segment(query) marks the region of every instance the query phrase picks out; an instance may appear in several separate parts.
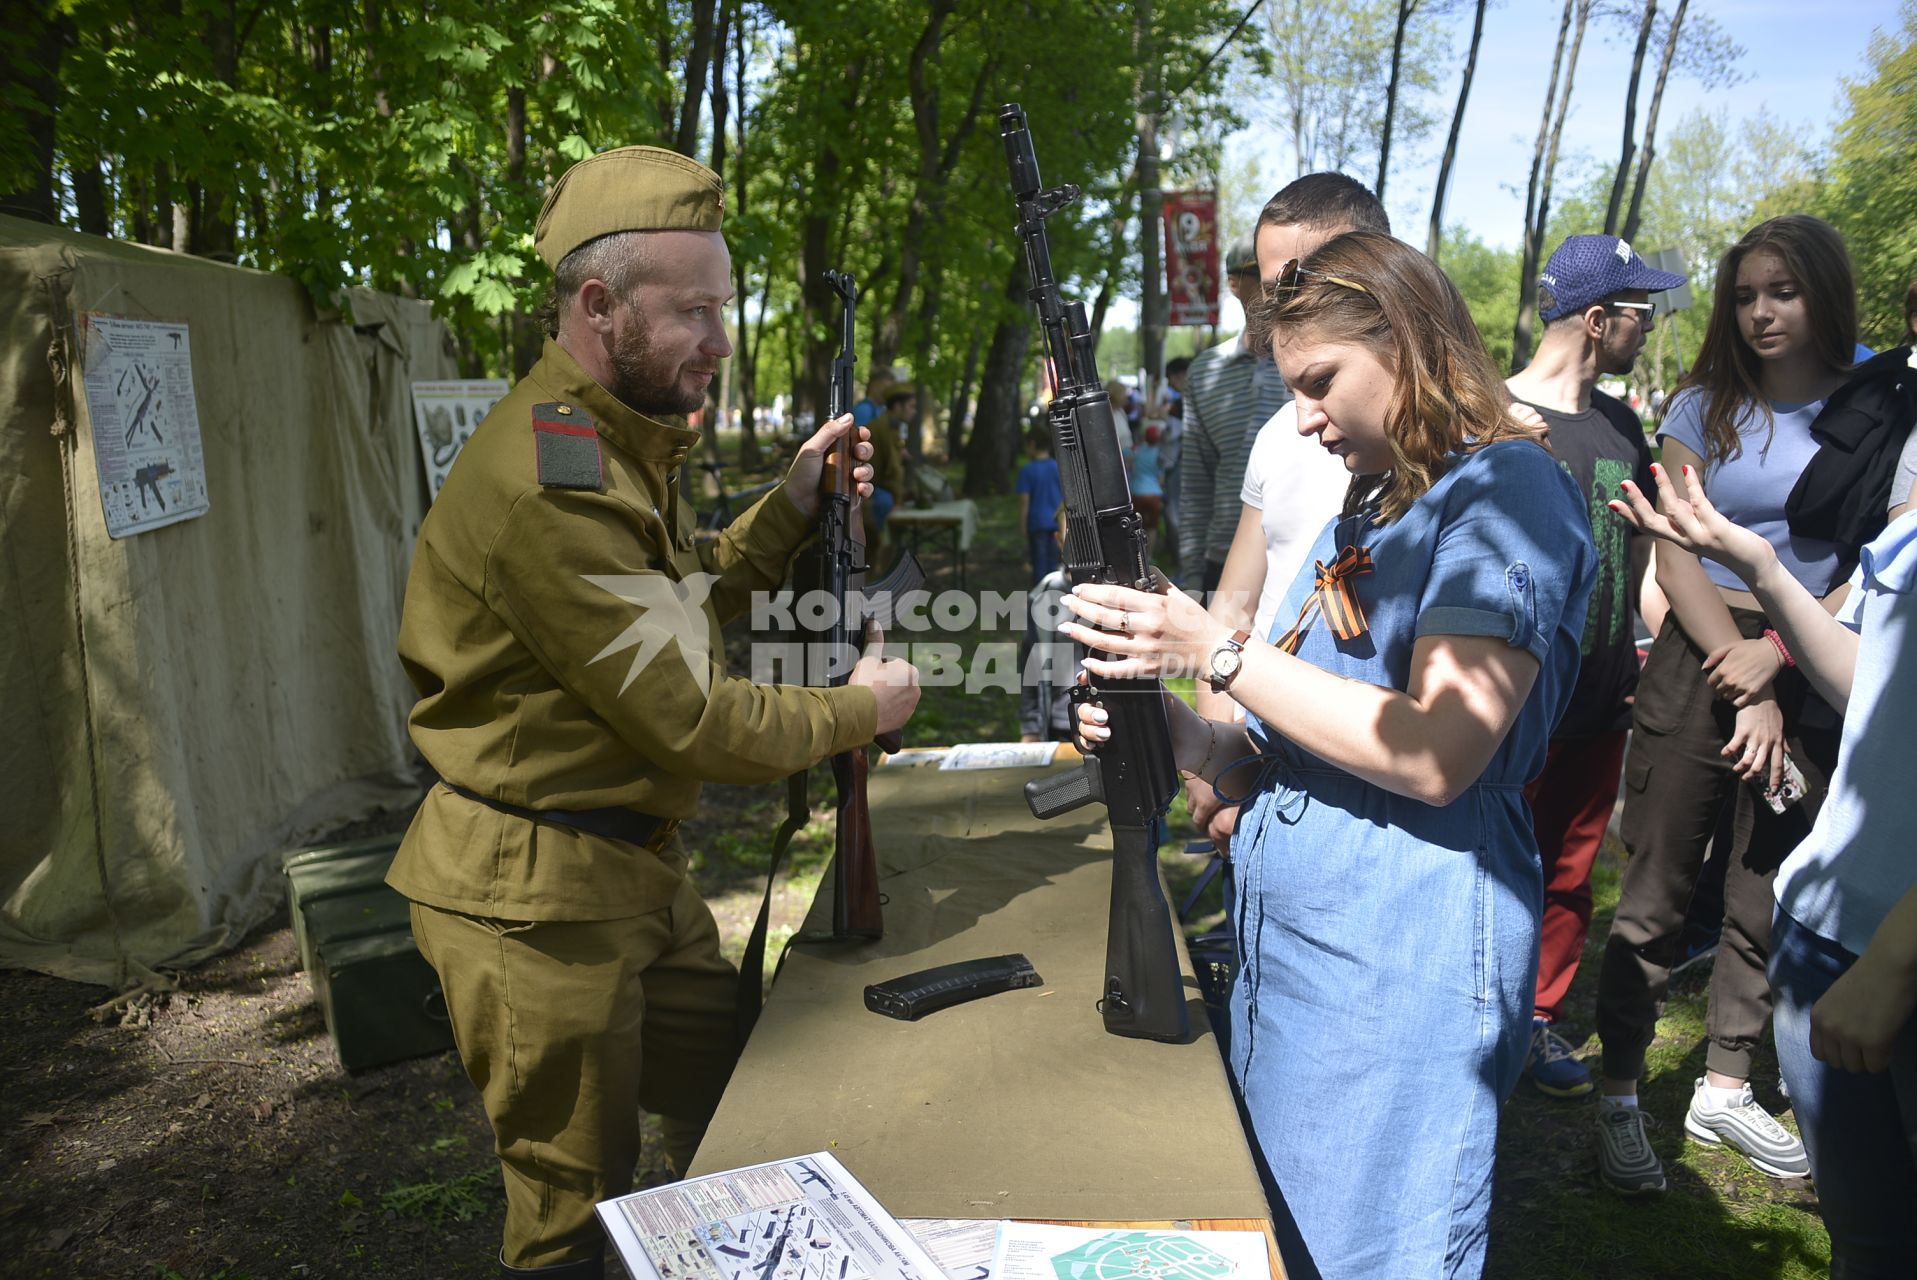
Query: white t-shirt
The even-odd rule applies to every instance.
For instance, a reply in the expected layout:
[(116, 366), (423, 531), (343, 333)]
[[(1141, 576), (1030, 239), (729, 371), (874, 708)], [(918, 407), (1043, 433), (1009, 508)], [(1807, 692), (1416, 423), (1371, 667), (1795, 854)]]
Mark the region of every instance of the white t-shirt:
[(1258, 432), (1248, 458), (1240, 501), (1260, 512), (1266, 547), (1266, 573), (1255, 616), (1255, 634), (1268, 639), (1275, 614), (1300, 570), (1308, 569), (1307, 555), (1325, 526), (1338, 515), (1351, 478), (1343, 463), (1310, 438), (1298, 434), (1296, 403), (1287, 403), (1274, 414)]

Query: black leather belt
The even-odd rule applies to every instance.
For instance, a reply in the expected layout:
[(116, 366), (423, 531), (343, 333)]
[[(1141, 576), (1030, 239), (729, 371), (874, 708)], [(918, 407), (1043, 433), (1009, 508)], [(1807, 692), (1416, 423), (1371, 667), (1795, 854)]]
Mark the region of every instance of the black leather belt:
[(563, 825), (579, 831), (646, 848), (678, 827), (678, 820), (662, 818), (623, 808), (605, 808), (590, 810), (547, 809), (537, 810), (515, 806), (491, 797), (484, 796), (442, 779), (440, 784), (456, 794), (495, 810), (528, 820)]

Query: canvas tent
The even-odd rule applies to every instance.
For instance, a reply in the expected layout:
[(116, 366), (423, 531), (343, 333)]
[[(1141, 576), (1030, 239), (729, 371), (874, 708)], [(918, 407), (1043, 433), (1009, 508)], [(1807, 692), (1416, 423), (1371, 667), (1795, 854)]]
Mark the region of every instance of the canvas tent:
[[(299, 285), (281, 277), (0, 216), (0, 718), (0, 964), (125, 988), (227, 948), (272, 913), (282, 893), (275, 853), (325, 829), (409, 799), (414, 787), (404, 721), (413, 697), (394, 652), (404, 580), (426, 499), (408, 384), (456, 376), (446, 332), (423, 303), (355, 290), (346, 316), (319, 316)], [(196, 519), (116, 539), (107, 532), (85, 393), (86, 313), (180, 322), (187, 326), (209, 510)]]

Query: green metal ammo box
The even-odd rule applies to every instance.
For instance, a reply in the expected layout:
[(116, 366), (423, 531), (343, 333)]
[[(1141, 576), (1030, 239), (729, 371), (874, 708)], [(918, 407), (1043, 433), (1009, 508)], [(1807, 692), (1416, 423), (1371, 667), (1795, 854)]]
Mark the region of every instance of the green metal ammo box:
[(283, 855), (291, 917), (303, 964), (344, 1067), (355, 1070), (445, 1050), (454, 1044), (437, 976), (417, 950), (411, 933), (408, 900), (383, 882), (398, 848), (399, 836), (389, 835), (345, 844), (294, 851)]

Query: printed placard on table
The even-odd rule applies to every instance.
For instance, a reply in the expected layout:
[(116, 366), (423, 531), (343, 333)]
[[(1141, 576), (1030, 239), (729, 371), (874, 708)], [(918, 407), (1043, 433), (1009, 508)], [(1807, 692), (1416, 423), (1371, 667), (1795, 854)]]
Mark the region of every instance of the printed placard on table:
[(415, 382), (411, 384), (416, 424), (431, 497), (436, 498), (461, 448), (490, 409), (510, 388), (502, 378)]
[(210, 509), (192, 373), (188, 325), (86, 312), (81, 316), (84, 387), (105, 522), (109, 535), (117, 539), (204, 515)]

